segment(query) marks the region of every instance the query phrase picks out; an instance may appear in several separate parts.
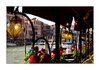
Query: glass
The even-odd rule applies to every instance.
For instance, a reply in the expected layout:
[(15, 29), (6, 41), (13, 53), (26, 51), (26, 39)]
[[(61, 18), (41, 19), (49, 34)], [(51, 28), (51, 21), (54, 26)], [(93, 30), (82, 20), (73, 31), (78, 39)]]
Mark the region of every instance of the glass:
[(20, 36), (21, 34), (24, 30), (24, 26), (22, 25), (21, 20), (19, 17), (15, 16), (11, 18), (10, 23), (7, 24), (7, 29), (8, 33), (12, 36), (13, 39), (14, 37), (14, 40), (18, 38), (19, 34)]

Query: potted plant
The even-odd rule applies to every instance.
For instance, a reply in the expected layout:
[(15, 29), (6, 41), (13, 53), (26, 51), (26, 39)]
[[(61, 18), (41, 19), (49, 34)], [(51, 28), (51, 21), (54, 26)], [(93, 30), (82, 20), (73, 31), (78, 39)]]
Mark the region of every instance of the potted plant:
[(24, 63), (30, 64), (37, 63), (51, 63), (62, 62), (60, 63), (65, 62), (67, 62), (65, 60), (66, 56), (64, 56), (65, 52), (63, 48), (61, 47), (59, 48), (60, 54), (60, 61), (57, 60), (56, 50), (55, 48), (52, 52), (51, 50), (51, 56), (50, 54), (46, 52), (46, 50), (42, 48), (39, 52), (39, 50), (38, 46), (34, 46), (36, 47), (29, 49), (27, 53), (26, 52), (26, 57), (24, 59)]

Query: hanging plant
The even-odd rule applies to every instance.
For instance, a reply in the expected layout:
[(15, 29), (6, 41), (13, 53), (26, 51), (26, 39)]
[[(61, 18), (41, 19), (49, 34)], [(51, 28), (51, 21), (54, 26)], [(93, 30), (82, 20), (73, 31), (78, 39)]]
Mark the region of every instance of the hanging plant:
[(77, 49), (75, 49), (73, 52), (73, 57), (75, 58), (79, 56), (80, 56), (80, 49), (75, 50)]
[[(65, 62), (66, 60), (65, 61), (66, 57), (65, 54), (66, 54), (65, 50), (61, 47), (59, 48), (60, 56), (60, 62)], [(55, 62), (54, 63), (58, 62), (56, 53), (56, 49), (54, 49), (51, 54), (51, 62)]]
[(87, 48), (86, 46), (82, 46), (82, 51), (81, 51), (84, 56), (85, 52), (86, 54)]
[[(50, 54), (47, 53), (45, 49), (42, 48), (39, 52), (38, 47), (39, 46), (35, 46), (34, 48), (29, 49), (27, 53), (25, 58), (24, 59), (24, 63), (30, 64), (37, 63), (54, 63), (58, 62), (56, 53), (56, 49), (55, 48), (52, 52), (51, 50), (51, 57)], [(60, 62), (65, 62), (66, 60), (65, 61), (66, 58), (64, 49), (63, 49), (61, 46), (59, 51), (60, 53)]]

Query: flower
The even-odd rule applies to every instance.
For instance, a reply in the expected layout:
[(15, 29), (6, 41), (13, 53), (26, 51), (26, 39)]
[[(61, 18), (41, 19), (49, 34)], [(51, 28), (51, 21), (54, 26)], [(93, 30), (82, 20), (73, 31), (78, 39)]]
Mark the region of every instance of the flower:
[(51, 59), (52, 61), (50, 62), (53, 62), (57, 60), (57, 55), (55, 53), (51, 53)]
[(29, 62), (30, 64), (33, 63), (39, 63), (40, 59), (40, 57), (35, 54), (35, 55), (30, 56)]
[(88, 47), (89, 46), (87, 42), (86, 44), (84, 45)]
[(64, 50), (61, 46), (60, 49), (60, 57), (64, 52)]
[(45, 53), (44, 52), (42, 56), (41, 54), (42, 57), (40, 61), (40, 62), (45, 63), (51, 62), (50, 61), (51, 59), (49, 54)]
[(38, 52), (39, 50), (38, 46), (34, 46), (36, 47), (31, 47), (32, 50), (35, 50), (35, 52)]
[[(39, 52), (39, 50), (38, 46), (34, 46), (36, 47), (33, 47), (30, 49), (28, 51), (25, 58), (24, 57), (24, 62), (27, 63), (31, 64), (34, 63), (44, 63), (57, 62), (57, 60), (56, 49), (54, 49), (51, 53), (51, 57), (50, 54), (48, 54), (46, 50), (42, 48)], [(59, 48), (60, 56), (60, 61), (64, 61), (65, 59), (64, 53), (65, 53), (64, 49), (61, 47)]]
[(45, 49), (42, 48), (40, 51), (41, 54), (47, 53)]

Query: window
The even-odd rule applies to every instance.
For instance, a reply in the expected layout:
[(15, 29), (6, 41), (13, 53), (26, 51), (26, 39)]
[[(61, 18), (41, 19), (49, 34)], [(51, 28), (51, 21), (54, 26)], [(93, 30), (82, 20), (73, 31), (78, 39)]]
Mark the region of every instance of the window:
[(48, 34), (50, 34), (50, 32), (48, 31), (45, 32)]
[(31, 28), (31, 25), (29, 25), (29, 28)]
[(28, 31), (28, 32), (30, 35), (31, 37), (33, 34), (33, 32), (32, 31)]
[(36, 35), (39, 33), (35, 32)]
[(39, 31), (38, 34), (41, 34)]
[(36, 24), (40, 24), (39, 20), (38, 22), (37, 20)]
[(50, 29), (50, 26), (46, 26), (47, 29)]
[(34, 26), (34, 29), (37, 30), (40, 28), (38, 26)]

